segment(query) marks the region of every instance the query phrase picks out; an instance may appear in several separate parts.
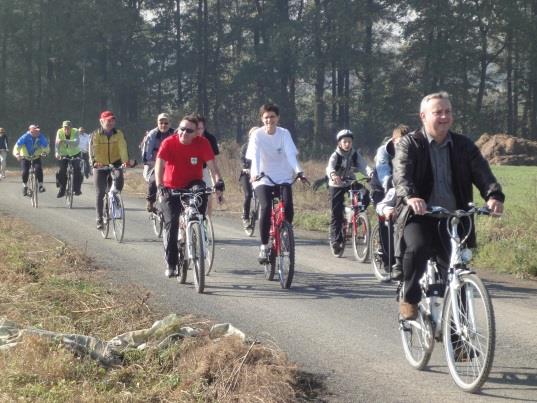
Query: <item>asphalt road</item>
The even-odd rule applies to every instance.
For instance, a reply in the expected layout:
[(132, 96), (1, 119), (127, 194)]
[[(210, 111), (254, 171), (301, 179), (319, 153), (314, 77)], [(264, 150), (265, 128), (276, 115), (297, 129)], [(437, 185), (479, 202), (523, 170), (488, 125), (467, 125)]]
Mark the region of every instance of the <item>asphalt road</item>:
[(162, 245), (153, 235), (142, 198), (126, 197), (126, 226), (124, 243), (119, 244), (112, 240), (104, 240), (95, 228), (94, 193), (93, 184), (83, 184), (83, 195), (75, 199), (73, 210), (68, 210), (55, 196), (56, 190), (53, 183), (46, 181), (47, 192), (40, 196), (40, 209), (31, 208), (29, 199), (22, 197), (20, 184), (14, 173), (0, 183), (0, 218), (7, 213), (32, 222), (39, 229), (83, 250), (105, 269), (111, 283), (138, 284), (150, 290), (154, 300), (167, 312), (192, 313), (204, 316), (219, 322), (230, 322), (251, 336), (276, 342), (305, 371), (322, 380), (327, 388), (326, 402), (374, 402), (537, 401), (537, 283), (521, 282), (506, 276), (482, 273), (491, 293), (496, 314), (497, 328), (496, 356), (490, 377), (481, 394), (471, 395), (461, 392), (452, 381), (447, 368), (441, 344), (437, 344), (429, 365), (423, 372), (415, 371), (405, 361), (399, 337), (394, 285), (378, 284), (367, 264), (357, 264), (349, 248), (342, 259), (332, 258), (324, 235), (301, 232), (297, 234), (295, 279), (291, 290), (281, 290), (277, 281), (269, 282), (264, 279), (261, 267), (256, 262), (258, 239), (245, 237), (238, 216), (218, 214), (214, 217), (216, 244), (215, 268), (207, 280), (205, 294), (199, 295), (194, 290), (191, 271), (186, 285), (181, 285), (174, 279), (165, 278)]

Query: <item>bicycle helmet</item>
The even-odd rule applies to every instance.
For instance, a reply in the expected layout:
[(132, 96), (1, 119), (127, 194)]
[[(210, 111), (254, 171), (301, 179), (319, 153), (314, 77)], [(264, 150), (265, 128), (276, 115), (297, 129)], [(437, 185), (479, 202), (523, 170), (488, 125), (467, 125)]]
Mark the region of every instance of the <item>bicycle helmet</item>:
[(337, 142), (339, 142), (342, 138), (349, 137), (352, 139), (353, 139), (353, 134), (350, 130), (346, 129), (343, 129), (338, 132), (336, 136)]

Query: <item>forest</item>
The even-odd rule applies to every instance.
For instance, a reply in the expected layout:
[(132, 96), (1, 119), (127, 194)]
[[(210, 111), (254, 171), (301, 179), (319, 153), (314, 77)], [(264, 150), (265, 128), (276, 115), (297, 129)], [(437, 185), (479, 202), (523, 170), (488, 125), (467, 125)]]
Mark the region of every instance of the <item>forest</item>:
[(292, 132), (304, 158), (323, 155), (334, 146), (334, 135), (340, 128), (351, 128), (359, 145), (371, 150), (401, 122), (416, 128), (421, 97), (441, 89), (451, 93), (456, 122), (455, 129), (474, 138), (483, 133), (505, 133), (528, 138), (537, 136), (537, 0), (115, 0), (0, 0), (0, 123), (13, 139), (25, 131), (29, 123), (38, 122), (45, 133), (51, 137), (64, 119), (94, 130), (101, 110), (110, 109), (117, 115), (119, 123), (135, 145), (147, 129), (154, 127), (157, 113), (168, 112), (176, 118), (194, 110), (207, 116), (209, 130), (222, 139), (242, 141), (250, 126), (259, 125), (258, 110), (262, 103), (273, 102), (281, 106), (281, 124)]

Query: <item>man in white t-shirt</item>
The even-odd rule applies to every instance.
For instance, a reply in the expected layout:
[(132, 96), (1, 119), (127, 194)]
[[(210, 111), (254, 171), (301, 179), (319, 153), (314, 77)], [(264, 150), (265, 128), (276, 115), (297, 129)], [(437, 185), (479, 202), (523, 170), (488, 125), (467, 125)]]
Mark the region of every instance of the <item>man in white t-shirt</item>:
[(252, 161), (250, 174), (253, 179), (253, 187), (260, 204), (260, 216), (259, 223), (261, 243), (259, 258), (259, 263), (264, 264), (268, 262), (268, 253), (270, 249), (269, 240), (272, 200), (274, 193), (280, 190), (266, 177), (259, 178), (262, 173), (269, 176), (276, 184), (286, 183), (282, 190), (282, 197), (285, 204), (285, 214), (287, 222), (292, 223), (294, 214), (291, 184), (295, 174), (305, 179), (297, 159), (297, 149), (288, 130), (277, 126), (279, 119), (279, 108), (273, 104), (265, 104), (260, 109), (260, 115), (263, 126), (254, 131), (250, 137), (246, 154), (246, 158)]

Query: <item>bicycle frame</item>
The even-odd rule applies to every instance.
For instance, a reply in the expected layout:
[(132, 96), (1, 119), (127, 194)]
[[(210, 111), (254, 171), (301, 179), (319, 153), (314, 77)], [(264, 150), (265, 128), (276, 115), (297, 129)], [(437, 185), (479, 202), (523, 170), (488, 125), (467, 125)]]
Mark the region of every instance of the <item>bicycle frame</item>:
[(277, 200), (273, 198), (273, 205), (271, 213), (271, 220), (270, 235), (273, 240), (273, 247), (278, 256), (281, 249), (281, 244), (280, 233), (278, 230), (282, 225), (282, 224), (285, 219), (285, 206), (283, 200), (281, 196), (281, 187), (280, 190), (280, 196)]

